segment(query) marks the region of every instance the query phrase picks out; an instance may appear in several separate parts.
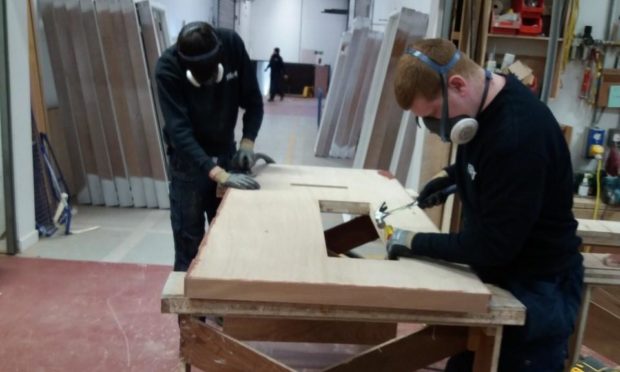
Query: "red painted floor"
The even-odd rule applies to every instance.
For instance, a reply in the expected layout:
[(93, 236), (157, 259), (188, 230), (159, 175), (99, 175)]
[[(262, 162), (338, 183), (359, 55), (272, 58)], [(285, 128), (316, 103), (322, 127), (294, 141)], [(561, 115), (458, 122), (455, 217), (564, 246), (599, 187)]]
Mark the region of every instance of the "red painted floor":
[[(161, 290), (171, 268), (167, 266), (88, 262), (0, 256), (0, 372), (17, 371), (178, 371), (178, 328), (176, 316), (160, 314), (160, 298)], [(316, 370), (347, 358), (363, 350), (360, 346), (272, 343), (251, 343), (256, 347), (294, 368)], [(400, 325), (399, 334), (406, 334), (419, 329), (414, 325)], [(441, 370), (445, 362), (437, 364), (425, 371)]]
[(68, 261), (27, 258), (0, 257), (0, 371), (172, 371), (177, 364), (178, 328), (175, 316), (160, 314), (160, 293), (171, 267), (163, 266)]

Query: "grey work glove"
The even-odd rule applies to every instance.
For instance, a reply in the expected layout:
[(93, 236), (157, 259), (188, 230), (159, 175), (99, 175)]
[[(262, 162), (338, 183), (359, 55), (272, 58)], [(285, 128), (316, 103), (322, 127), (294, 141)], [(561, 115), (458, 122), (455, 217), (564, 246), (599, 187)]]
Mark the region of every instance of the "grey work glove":
[(436, 206), (444, 203), (449, 195), (443, 192), (446, 188), (454, 184), (454, 182), (445, 171), (442, 171), (427, 183), (417, 197), (418, 207), (424, 209)]
[(232, 173), (228, 173), (223, 169), (219, 167), (215, 167), (210, 173), (210, 177), (215, 181), (220, 184), (224, 186), (238, 189), (253, 190), (259, 189), (260, 187), (259, 183), (250, 176), (246, 174)]
[(250, 171), (255, 164), (256, 160), (254, 150), (254, 143), (251, 139), (243, 138), (240, 142), (239, 149), (235, 154), (232, 159), (232, 169), (245, 172)]
[(396, 260), (400, 257), (407, 257), (411, 258), (415, 256), (412, 251), (412, 241), (416, 233), (411, 231), (397, 228), (395, 229), (393, 234), (388, 241), (386, 246), (387, 252), (387, 258), (391, 260)]

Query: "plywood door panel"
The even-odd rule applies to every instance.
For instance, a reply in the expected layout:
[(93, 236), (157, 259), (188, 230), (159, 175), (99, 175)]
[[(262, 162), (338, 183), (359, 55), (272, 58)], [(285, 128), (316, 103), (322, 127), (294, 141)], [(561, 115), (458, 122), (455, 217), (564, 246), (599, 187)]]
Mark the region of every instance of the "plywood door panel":
[[(262, 186), (260, 191), (229, 190), (186, 278), (185, 292), (188, 297), (197, 298), (376, 307), (455, 311), (486, 312), (491, 293), (470, 270), (463, 267), (419, 260), (406, 260), (396, 261), (331, 258), (327, 256), (321, 218), (320, 201), (350, 205), (367, 202), (370, 211), (374, 211), (386, 197), (388, 206), (396, 206), (412, 200), (396, 179), (388, 179), (377, 171), (310, 167), (266, 166), (257, 177)], [(419, 231), (437, 231), (419, 208), (394, 214), (386, 221), (394, 226)]]
[(397, 142), (397, 146), (395, 146), (394, 153), (390, 170), (402, 184), (405, 184), (408, 176), (416, 140), (417, 129), (418, 130), (414, 115), (407, 113), (403, 115), (402, 129), (399, 135), (400, 137)]
[(350, 114), (352, 109), (352, 105), (358, 87), (360, 70), (362, 67), (362, 61), (360, 57), (363, 53), (363, 48), (369, 32), (369, 24), (359, 24), (360, 19), (355, 21), (358, 23), (352, 33), (351, 41), (348, 46), (347, 53), (346, 64), (342, 70), (343, 72), (339, 78), (344, 79), (345, 83), (342, 89), (340, 102), (340, 106), (337, 111), (335, 118), (333, 139), (330, 147), (329, 156), (336, 157), (342, 157), (340, 150), (341, 145), (345, 136), (352, 128), (352, 123), (350, 120)]
[(91, 59), (85, 31), (82, 25), (82, 15), (79, 0), (65, 0), (66, 18), (73, 46), (76, 63), (76, 74), (79, 81), (79, 91), (84, 102), (86, 125), (87, 126), (97, 171), (101, 183), (103, 199), (103, 203), (107, 206), (115, 206), (119, 204), (118, 197), (114, 183), (111, 163), (105, 135), (103, 128), (103, 121), (102, 110), (96, 89), (95, 76), (93, 69), (93, 63)]
[(346, 67), (348, 56), (348, 46), (352, 37), (352, 32), (345, 32), (342, 36), (336, 61), (327, 97), (325, 103), (325, 108), (322, 114), (319, 129), (315, 146), (315, 155), (322, 157), (328, 156), (334, 133), (338, 114), (342, 105), (342, 94), (346, 84), (344, 77), (346, 74)]
[(150, 80), (144, 54), (144, 48), (138, 23), (137, 11), (132, 0), (119, 0), (127, 35), (128, 55), (130, 59), (136, 91), (141, 122), (144, 133), (148, 160), (155, 187), (155, 203), (152, 207), (169, 208), (168, 186), (161, 140), (161, 136), (155, 110), (153, 93), (151, 89)]
[(137, 144), (137, 134), (135, 128), (137, 124), (134, 115), (135, 109), (130, 107), (135, 103), (129, 99), (130, 93), (126, 85), (126, 75), (124, 71), (130, 67), (119, 55), (126, 53), (118, 44), (117, 39), (125, 36), (116, 36), (123, 31), (116, 26), (109, 1), (96, 1), (95, 6), (97, 23), (99, 30), (112, 98), (117, 120), (117, 126), (120, 142), (123, 150), (126, 167), (129, 176), (133, 205), (137, 207), (146, 207), (144, 180), (146, 176), (146, 168), (140, 160), (144, 153)]
[[(43, 20), (44, 29), (49, 49), (51, 65), (59, 103), (58, 112), (54, 117), (58, 128), (51, 128), (50, 139), (54, 146), (62, 146), (68, 155), (66, 164), (70, 167), (71, 178), (72, 182), (70, 183), (71, 191), (75, 193), (79, 202), (85, 204), (90, 203), (90, 195), (86, 180), (86, 174), (83, 160), (81, 154), (81, 150), (71, 110), (71, 103), (68, 96), (68, 90), (63, 71), (62, 55), (61, 55), (58, 31), (54, 16), (52, 0), (45, 0), (40, 2), (40, 6), (39, 11)], [(62, 152), (60, 148), (56, 150)]]
[(110, 14), (114, 28), (114, 34), (117, 54), (115, 56), (121, 64), (121, 71), (122, 81), (126, 94), (127, 105), (133, 137), (134, 151), (138, 159), (142, 171), (145, 200), (147, 207), (157, 207), (157, 201), (155, 189), (155, 185), (149, 159), (148, 145), (146, 140), (140, 103), (140, 94), (139, 89), (136, 83), (136, 78), (132, 63), (129, 39), (129, 30), (127, 30), (124, 19), (122, 5), (119, 0), (108, 0), (109, 5)]
[(63, 67), (63, 75), (66, 82), (68, 97), (70, 104), (70, 108), (77, 134), (77, 138), (81, 151), (81, 156), (86, 174), (87, 183), (92, 204), (99, 205), (104, 204), (103, 194), (91, 139), (85, 103), (81, 91), (79, 77), (76, 71), (76, 58), (74, 46), (71, 37), (71, 31), (69, 27), (67, 12), (63, 1), (54, 1), (53, 11), (55, 24), (58, 37), (58, 45)]
[(403, 111), (398, 105), (394, 97), (394, 79), (398, 61), (403, 54), (407, 46), (419, 39), (424, 38), (427, 32), (428, 20), (428, 15), (405, 8), (402, 8), (393, 44), (390, 52), (388, 65), (383, 84), (372, 131), (371, 138), (364, 163), (364, 168), (373, 168), (388, 169), (390, 164), (397, 133), (402, 119)]
[(364, 121), (364, 116), (367, 105), (368, 106), (371, 94), (370, 88), (373, 80), (373, 75), (378, 62), (379, 53), (383, 37), (383, 33), (377, 32), (372, 32), (368, 40), (365, 50), (365, 54), (364, 59), (368, 58), (368, 62), (363, 73), (363, 83), (360, 89), (363, 93), (363, 96), (357, 104), (353, 118), (355, 125), (349, 134), (347, 145), (347, 157), (351, 158), (355, 156), (356, 150), (360, 139), (360, 135)]
[(97, 21), (93, 0), (80, 0), (81, 19), (88, 50), (92, 70), (96, 96), (103, 130), (103, 137), (109, 158), (114, 183), (118, 196), (119, 205), (123, 207), (133, 206), (133, 202), (129, 182), (129, 178), (125, 162), (125, 155), (120, 139), (117, 116), (112, 97), (110, 78), (104, 56), (99, 27)]
[(30, 87), (30, 92), (32, 112), (35, 119), (36, 125), (39, 132), (46, 133), (48, 132), (47, 111), (43, 91), (41, 79), (41, 72), (39, 63), (39, 59), (36, 40), (36, 35), (33, 18), (32, 3), (28, 0), (28, 37), (29, 59)]
[(359, 140), (353, 165), (356, 168), (363, 168), (365, 163), (371, 140), (371, 136), (375, 122), (374, 120), (377, 114), (378, 106), (387, 71), (389, 58), (396, 33), (400, 14), (391, 15), (385, 28), (377, 62), (374, 70), (367, 104), (364, 111), (363, 122)]
[[(157, 117), (158, 127), (159, 134), (163, 133), (164, 119), (160, 106), (156, 90), (156, 83), (155, 74), (156, 64), (158, 59), (165, 48), (165, 44), (158, 37), (158, 29), (161, 25), (156, 23), (150, 1), (143, 1), (136, 3), (137, 13), (141, 31), (148, 70), (151, 89)], [(164, 143), (160, 141), (163, 150), (165, 148)]]
[(354, 147), (350, 143), (350, 135), (353, 131), (359, 133), (362, 124), (361, 120), (356, 120), (355, 116), (360, 107), (364, 107), (367, 101), (369, 93), (368, 86), (370, 80), (372, 76), (367, 76), (368, 71), (373, 69), (377, 59), (378, 53), (376, 32), (371, 32), (367, 27), (355, 30), (351, 44), (351, 50), (352, 56), (351, 61), (351, 65), (347, 68), (350, 72), (345, 92), (344, 99), (330, 151), (330, 156), (334, 157), (351, 158), (354, 154)]
[[(427, 183), (434, 176), (450, 163), (450, 144), (442, 142), (439, 136), (428, 133), (425, 137), (420, 174), (421, 187)], [(438, 227), (442, 225), (443, 206), (439, 205), (425, 210), (427, 214)]]

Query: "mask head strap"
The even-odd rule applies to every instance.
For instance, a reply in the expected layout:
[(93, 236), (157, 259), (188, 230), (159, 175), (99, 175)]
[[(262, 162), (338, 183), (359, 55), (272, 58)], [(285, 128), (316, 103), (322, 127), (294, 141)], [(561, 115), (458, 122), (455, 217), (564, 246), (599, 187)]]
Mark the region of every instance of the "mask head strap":
[(442, 94), (442, 116), (440, 120), (440, 136), (444, 142), (448, 142), (450, 138), (450, 134), (448, 128), (448, 121), (449, 113), (448, 106), (447, 83), (447, 76), (449, 71), (454, 67), (461, 57), (461, 53), (457, 50), (446, 64), (441, 65), (434, 61), (424, 53), (416, 49), (411, 48), (407, 48), (406, 53), (420, 60), (433, 70), (439, 74)]

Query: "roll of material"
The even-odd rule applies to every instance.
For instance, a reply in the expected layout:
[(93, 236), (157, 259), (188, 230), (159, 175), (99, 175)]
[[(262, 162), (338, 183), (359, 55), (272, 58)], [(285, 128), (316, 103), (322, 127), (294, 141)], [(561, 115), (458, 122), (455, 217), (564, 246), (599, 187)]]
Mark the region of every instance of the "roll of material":
[(503, 2), (500, 0), (493, 0), (492, 5), (493, 13), (498, 15), (501, 14), (504, 8)]

